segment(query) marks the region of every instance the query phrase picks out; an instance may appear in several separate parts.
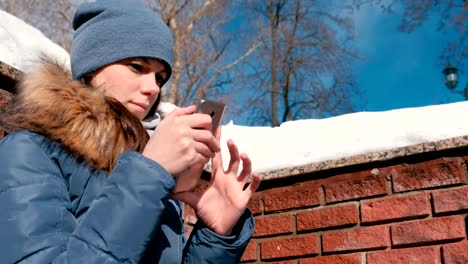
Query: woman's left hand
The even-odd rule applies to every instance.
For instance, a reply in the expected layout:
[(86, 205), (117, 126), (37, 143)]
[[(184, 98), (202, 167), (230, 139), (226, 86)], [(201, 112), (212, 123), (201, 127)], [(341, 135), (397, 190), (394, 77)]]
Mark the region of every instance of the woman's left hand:
[[(257, 173), (253, 173), (250, 185), (244, 189), (248, 179), (252, 172), (251, 160), (245, 153), (239, 154), (237, 147), (232, 140), (228, 140), (227, 144), (231, 158), (227, 170), (224, 171), (221, 152), (217, 152), (212, 160), (212, 174), (209, 186), (201, 193), (196, 193), (191, 191), (174, 194), (173, 198), (183, 201), (194, 208), (198, 218), (202, 220), (207, 226), (215, 232), (221, 235), (229, 235), (245, 209), (249, 200), (260, 184), (261, 178)], [(238, 169), (242, 161), (242, 170), (238, 176)], [(219, 140), (220, 134), (220, 129), (217, 130), (217, 137)]]

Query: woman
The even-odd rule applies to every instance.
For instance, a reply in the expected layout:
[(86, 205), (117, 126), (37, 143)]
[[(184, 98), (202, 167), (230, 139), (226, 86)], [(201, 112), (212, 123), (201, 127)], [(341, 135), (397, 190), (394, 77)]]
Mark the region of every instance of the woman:
[[(228, 170), (223, 170), (219, 144), (219, 130), (216, 137), (211, 132), (211, 119), (208, 115), (196, 114), (196, 106), (178, 108), (160, 122), (150, 139), (140, 121), (153, 115), (158, 103), (161, 88), (171, 75), (172, 51), (172, 36), (166, 25), (150, 10), (137, 1), (104, 0), (81, 5), (74, 16), (73, 26), (75, 30), (71, 56), (71, 74), (57, 63), (45, 60), (38, 69), (27, 75), (22, 82), (19, 96), (1, 112), (0, 124), (12, 132), (0, 142), (0, 231), (1, 243), (0, 258), (3, 263), (238, 263), (253, 232), (254, 225), (251, 213), (244, 208), (261, 181), (255, 173), (252, 182), (244, 191), (244, 186), (251, 172), (251, 161), (244, 153), (240, 156), (233, 141), (227, 141), (231, 157)], [(210, 186), (202, 193), (186, 192), (172, 193), (177, 181), (199, 177), (205, 163), (211, 159), (213, 171)], [(199, 219), (187, 241), (185, 240), (179, 200), (187, 203), (194, 208)], [(241, 173), (236, 175), (241, 162), (243, 166)]]

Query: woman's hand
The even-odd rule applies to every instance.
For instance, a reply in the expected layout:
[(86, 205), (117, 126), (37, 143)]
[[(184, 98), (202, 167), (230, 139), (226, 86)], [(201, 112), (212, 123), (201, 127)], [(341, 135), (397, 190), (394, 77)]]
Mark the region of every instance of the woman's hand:
[(168, 115), (157, 127), (147, 144), (142, 154), (147, 157), (157, 162), (171, 174), (176, 177), (194, 168), (201, 171), (193, 173), (195, 177), (199, 177), (203, 168), (203, 165), (207, 163), (209, 159), (214, 157), (216, 152), (220, 152), (219, 142), (211, 132), (211, 117), (208, 115), (195, 113), (196, 107), (193, 106), (182, 108), (177, 108)]
[[(231, 158), (228, 169), (224, 172), (221, 154), (219, 151), (212, 160), (212, 167), (213, 171), (210, 183), (206, 190), (202, 193), (188, 192), (184, 192), (172, 195), (174, 198), (182, 201), (194, 208), (197, 215), (207, 226), (215, 232), (221, 235), (229, 235), (246, 207), (249, 200), (258, 187), (261, 181), (260, 177), (256, 172), (252, 176), (252, 182), (244, 191), (244, 187), (252, 171), (251, 160), (245, 153), (239, 154), (237, 147), (231, 139), (227, 143)], [(240, 174), (238, 176), (238, 171), (241, 160), (243, 166)], [(220, 129), (218, 129), (217, 134), (219, 140)]]

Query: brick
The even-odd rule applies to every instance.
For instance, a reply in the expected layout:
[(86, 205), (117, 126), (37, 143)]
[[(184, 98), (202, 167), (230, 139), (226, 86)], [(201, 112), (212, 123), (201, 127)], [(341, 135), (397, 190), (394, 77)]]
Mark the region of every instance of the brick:
[(205, 191), (208, 187), (209, 185), (209, 181), (208, 181), (204, 179), (200, 179), (197, 184), (193, 190), (194, 193), (201, 193)]
[(293, 237), (283, 238), (268, 240), (261, 242), (261, 259), (264, 260), (280, 258), (289, 257), (295, 257), (311, 255), (319, 253), (318, 238), (316, 235), (305, 235), (303, 236), (297, 236)]
[(372, 227), (368, 227), (356, 229), (338, 231), (326, 233), (322, 234), (322, 240), (323, 252), (333, 252), (348, 251), (359, 250), (374, 249), (385, 248), (390, 246), (390, 242), (388, 230), (388, 226), (374, 226)]
[(298, 262), (295, 260), (290, 260), (288, 261), (280, 261), (268, 262), (268, 264), (295, 264)]
[(361, 254), (351, 254), (347, 255), (343, 255), (325, 256), (320, 256), (312, 258), (301, 259), (299, 263), (300, 264), (360, 264), (362, 263), (363, 255)]
[(453, 216), (451, 217), (444, 217), (413, 221), (392, 225), (391, 228), (392, 243), (397, 246), (406, 245), (411, 245), (428, 243), (439, 242), (449, 240), (465, 238), (465, 222), (463, 216)]
[(262, 193), (254, 193), (249, 202), (247, 206), (254, 215), (257, 215), (263, 212), (262, 207), (262, 201), (261, 203)]
[(388, 198), (379, 199), (367, 201), (362, 201), (361, 210), (362, 223), (370, 223), (388, 220), (398, 220), (416, 217), (422, 217), (429, 216), (431, 213), (430, 197), (428, 193), (418, 193), (420, 194), (401, 196), (396, 196)]
[(416, 248), (400, 249), (383, 251), (375, 252), (371, 252), (367, 254), (367, 264), (409, 264), (407, 263), (416, 264), (440, 264), (440, 251), (439, 247), (414, 247)]
[(456, 243), (451, 244), (443, 245), (442, 249), (445, 262), (445, 263), (456, 264), (466, 264), (468, 261), (468, 241), (464, 239), (464, 241)]
[(282, 234), (293, 233), (293, 216), (289, 214), (287, 215), (278, 215), (259, 217), (255, 218), (256, 228), (255, 226), (254, 236), (258, 237), (259, 236), (275, 235)]
[(422, 163), (398, 166), (395, 166), (392, 171), (393, 184), (394, 192), (403, 192), (412, 190), (416, 190), (450, 185), (462, 183), (466, 183), (467, 175), (466, 166), (462, 158), (442, 158)]
[(313, 182), (306, 182), (295, 185), (268, 190), (263, 192), (264, 200), (264, 208), (265, 212), (268, 212), (281, 210), (297, 208), (319, 205), (321, 195), (320, 191), (320, 187), (317, 183)]
[(343, 201), (354, 200), (360, 198), (370, 197), (380, 195), (384, 195), (388, 193), (387, 183), (386, 179), (384, 175), (373, 175), (369, 171), (364, 172), (345, 175), (348, 177), (341, 177), (345, 180), (325, 182), (323, 186), (325, 194), (325, 199), (326, 203), (330, 203)]
[(358, 207), (357, 203), (343, 205), (324, 207), (301, 213), (297, 213), (297, 230), (300, 231), (313, 230), (326, 228), (333, 227), (337, 227), (349, 225), (356, 225), (358, 222)]
[(434, 209), (436, 213), (444, 213), (457, 211), (465, 209), (468, 209), (468, 186), (463, 186), (465, 187), (460, 188), (444, 190), (440, 191), (436, 191), (432, 194), (434, 205)]
[(194, 225), (197, 221), (198, 219), (193, 208), (185, 204), (184, 207), (184, 213), (183, 211), (184, 217), (184, 223), (186, 223)]
[(253, 241), (250, 241), (246, 248), (243, 255), (242, 254), (241, 260), (242, 262), (249, 261), (255, 261), (257, 257), (257, 247), (258, 243), (256, 241), (252, 240)]

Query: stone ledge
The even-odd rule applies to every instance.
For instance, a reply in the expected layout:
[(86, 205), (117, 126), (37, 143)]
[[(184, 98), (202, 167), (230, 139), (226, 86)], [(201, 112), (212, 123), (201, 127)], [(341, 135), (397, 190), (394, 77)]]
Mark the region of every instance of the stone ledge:
[[(452, 149), (468, 146), (468, 136), (464, 136), (437, 141), (419, 144), (376, 152), (356, 155), (299, 166), (266, 172), (261, 173), (263, 180), (269, 180), (292, 177), (309, 173), (344, 167), (381, 161), (387, 161), (395, 158), (430, 152)], [(22, 76), (22, 72), (0, 60), (0, 103), (5, 103), (1, 101), (11, 99), (11, 93), (16, 93), (16, 85)], [(206, 166), (205, 171), (209, 172), (212, 166)]]
[(323, 161), (295, 167), (282, 169), (261, 173), (263, 180), (270, 180), (291, 177), (309, 173), (327, 170), (362, 164), (366, 164), (381, 161), (387, 161), (396, 158), (418, 154), (453, 149), (468, 146), (468, 136), (464, 136), (437, 141), (419, 144), (398, 148), (391, 149), (383, 151), (375, 152), (340, 158), (332, 160)]

